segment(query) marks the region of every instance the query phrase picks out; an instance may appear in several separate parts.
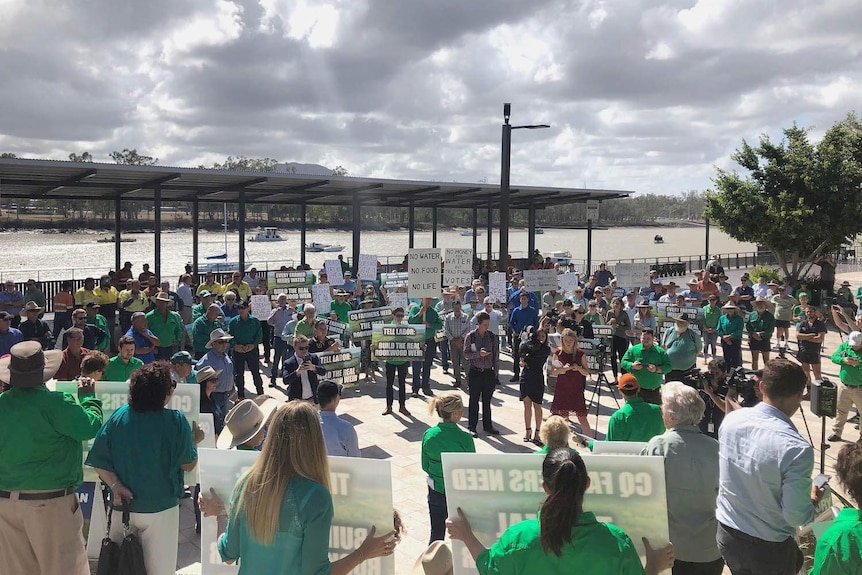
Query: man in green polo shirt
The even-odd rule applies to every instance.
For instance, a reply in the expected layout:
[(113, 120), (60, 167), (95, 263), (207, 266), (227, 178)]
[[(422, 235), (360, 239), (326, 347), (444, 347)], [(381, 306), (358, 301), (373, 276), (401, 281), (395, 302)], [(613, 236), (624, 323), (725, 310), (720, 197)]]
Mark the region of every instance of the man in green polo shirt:
[(156, 360), (170, 360), (182, 341), (184, 328), (179, 314), (169, 309), (172, 304), (169, 294), (165, 292), (159, 292), (153, 299), (157, 307), (146, 314), (148, 328), (159, 339), (160, 345), (156, 351)]
[(618, 441), (647, 442), (654, 437), (665, 432), (665, 428), (660, 406), (645, 402), (638, 394), (640, 389), (637, 378), (630, 372), (619, 377), (618, 386), (627, 403), (610, 416), (606, 441)]
[(206, 314), (200, 317), (193, 322), (192, 334), (194, 355), (196, 359), (201, 359), (209, 350), (206, 345), (210, 342), (210, 334), (216, 329), (224, 329), (225, 327), (220, 316), (222, 312), (221, 308), (218, 304), (212, 303), (207, 309)]
[(316, 309), (314, 305), (310, 303), (305, 303), (302, 308), (302, 315), (297, 322), (295, 327), (294, 336), (299, 335), (303, 335), (309, 339), (313, 338), (316, 321)]
[(94, 438), (103, 422), (101, 401), (95, 397), (93, 379), (79, 378), (77, 398), (67, 393), (49, 391), (44, 383), (55, 374), (62, 360), (61, 351), (43, 351), (39, 342), (27, 341), (12, 346), (11, 355), (0, 359), (0, 380), (10, 384), (12, 388), (0, 395), (0, 436), (6, 439), (0, 443), (0, 550), (0, 574), (53, 574), (86, 575), (90, 573), (82, 531), (83, 519), (75, 490), (83, 481), (82, 442)]
[(330, 304), (330, 312), (336, 314), (337, 320), (343, 323), (349, 323), (349, 312), (353, 309), (347, 299), (351, 295), (347, 291), (340, 289), (335, 292), (335, 299), (332, 300)]
[(215, 294), (207, 290), (203, 290), (198, 293), (198, 297), (200, 298), (200, 302), (192, 307), (192, 317), (191, 315), (192, 322), (205, 315), (207, 310), (212, 303), (214, 303)]
[[(239, 315), (231, 319), (228, 325), (228, 331), (233, 337), (232, 344), (233, 354), (232, 354), (235, 384), (238, 390), (244, 390), (244, 373), (246, 364), (251, 372), (257, 395), (263, 395), (263, 386), (260, 368), (259, 346), (262, 341), (262, 328), (260, 320), (250, 313), (249, 303), (245, 300), (238, 303)], [(240, 397), (244, 397), (244, 393), (239, 393)]]
[(135, 348), (135, 342), (134, 337), (127, 335), (123, 335), (118, 341), (118, 354), (108, 361), (108, 366), (102, 377), (102, 381), (117, 382), (124, 382), (129, 380), (131, 375), (135, 370), (144, 365), (143, 361), (134, 356)]
[(647, 327), (641, 333), (641, 343), (628, 348), (620, 363), (622, 369), (633, 374), (636, 378), (640, 389), (640, 396), (647, 402), (657, 405), (661, 404), (660, 388), (664, 375), (670, 372), (672, 368), (671, 362), (666, 352), (660, 347), (656, 345), (654, 331)]

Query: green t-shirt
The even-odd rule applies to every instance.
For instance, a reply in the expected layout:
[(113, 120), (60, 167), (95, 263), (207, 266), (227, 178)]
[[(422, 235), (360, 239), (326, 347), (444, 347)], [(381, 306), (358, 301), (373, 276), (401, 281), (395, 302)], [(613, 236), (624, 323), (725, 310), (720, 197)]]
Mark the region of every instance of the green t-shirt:
[(75, 396), (66, 393), (50, 391), (43, 385), (35, 388), (13, 388), (0, 395), (0, 437), (4, 438), (0, 443), (0, 490), (8, 491), (25, 490), (51, 490), (78, 486), (83, 482), (82, 453), (82, 442), (94, 438), (102, 424), (102, 403), (93, 395), (86, 395), (78, 402)]
[(243, 345), (260, 344), (262, 341), (262, 328), (260, 320), (253, 315), (249, 315), (248, 319), (243, 321), (239, 315), (231, 319), (228, 324), (228, 332), (235, 337), (231, 342), (232, 345)]
[(148, 329), (160, 340), (159, 347), (168, 347), (172, 346), (174, 341), (182, 342), (184, 326), (178, 313), (168, 310), (167, 317), (160, 315), (158, 310), (154, 309), (146, 314)]
[(610, 523), (599, 523), (593, 512), (582, 512), (571, 532), (571, 543), (564, 542), (559, 557), (552, 552), (546, 553), (542, 547), (540, 536), (540, 518), (526, 520), (509, 527), (491, 547), (480, 554), (476, 561), (476, 566), (480, 575), (570, 575), (576, 573), (580, 575), (643, 575), (644, 569), (632, 541), (622, 529)]
[(109, 360), (108, 365), (102, 377), (102, 381), (111, 382), (124, 382), (129, 380), (131, 375), (135, 370), (144, 365), (143, 361), (136, 357), (132, 356), (128, 364), (124, 363), (121, 357), (118, 355), (113, 357)]
[(798, 304), (797, 300), (791, 296), (785, 295), (783, 298), (780, 294), (772, 297), (771, 300), (775, 307), (775, 319), (782, 321), (791, 321), (793, 316), (794, 307)]
[(350, 303), (346, 301), (340, 303), (336, 300), (332, 300), (330, 304), (330, 311), (335, 312), (339, 321), (345, 323), (349, 323), (349, 313), (352, 309)]
[(184, 491), (183, 471), (180, 466), (197, 460), (197, 452), (192, 440), (191, 429), (184, 415), (179, 411), (165, 408), (158, 411), (137, 412), (128, 405), (123, 405), (109, 418), (98, 432), (86, 461), (87, 465), (116, 473), (121, 481), (134, 495), (130, 507), (130, 512), (155, 513), (177, 506)]
[[(663, 375), (669, 373), (672, 368), (670, 359), (664, 349), (654, 344), (648, 349), (644, 349), (643, 344), (637, 344), (628, 348), (620, 363), (621, 367), (634, 375), (638, 381), (640, 387), (647, 390), (656, 390), (662, 385)], [(631, 366), (639, 361), (643, 364), (643, 368), (635, 370)], [(647, 369), (647, 365), (654, 365), (659, 369), (652, 373)]]
[(610, 416), (606, 441), (619, 441), (648, 442), (654, 437), (665, 432), (665, 426), (663, 421), (660, 406), (645, 402), (641, 397), (634, 397), (626, 400), (626, 404)]
[(703, 308), (704, 320), (704, 328), (716, 329), (723, 312), (720, 307), (708, 305)]
[[(850, 387), (857, 387), (862, 386), (862, 351), (857, 351), (846, 341), (841, 343), (831, 357), (831, 361), (835, 364), (840, 366), (839, 378), (842, 383)], [(845, 357), (859, 360), (861, 364), (853, 366), (843, 363)]]
[(422, 442), (421, 461), (423, 471), (434, 481), (434, 490), (445, 494), (445, 489), (443, 477), (442, 459), (441, 454), (445, 452), (461, 452), (476, 453), (475, 445), (472, 435), (459, 428), (458, 424), (451, 422), (441, 422), (425, 431)]
[(859, 510), (851, 508), (845, 508), (838, 515), (831, 526), (818, 539), (814, 556), (814, 563), (809, 575), (862, 575), (862, 514)]
[(333, 506), (331, 494), (320, 484), (304, 477), (294, 476), (289, 482), (281, 502), (278, 525), (279, 529), (272, 544), (265, 545), (252, 538), (248, 530), (245, 513), (242, 509), (231, 514), (225, 531), (218, 540), (218, 551), (223, 561), (239, 560), (239, 575), (248, 575), (284, 573), (330, 573), (329, 549), (330, 531), (332, 526)]
[(304, 316), (302, 319), (298, 320), (295, 327), (294, 336), (299, 335), (303, 335), (310, 339), (313, 337), (314, 333), (316, 318), (312, 318), (309, 322)]

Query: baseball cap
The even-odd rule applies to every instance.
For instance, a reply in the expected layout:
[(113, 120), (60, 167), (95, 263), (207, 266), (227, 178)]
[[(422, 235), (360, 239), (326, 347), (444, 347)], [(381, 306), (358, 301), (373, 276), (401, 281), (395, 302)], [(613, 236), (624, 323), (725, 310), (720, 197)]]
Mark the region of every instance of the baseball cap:
[(195, 363), (190, 353), (186, 351), (179, 351), (172, 355), (170, 360), (172, 364), (181, 364), (194, 365)]
[(621, 376), (618, 381), (618, 386), (620, 390), (629, 391), (639, 390), (639, 385), (637, 380), (635, 376), (628, 373)]

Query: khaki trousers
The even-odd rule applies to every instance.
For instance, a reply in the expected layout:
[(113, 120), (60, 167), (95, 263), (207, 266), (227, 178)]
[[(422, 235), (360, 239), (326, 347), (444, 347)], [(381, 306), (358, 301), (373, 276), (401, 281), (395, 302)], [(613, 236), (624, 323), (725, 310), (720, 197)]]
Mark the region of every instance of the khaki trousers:
[(0, 573), (7, 575), (89, 575), (90, 571), (82, 532), (83, 520), (76, 493), (55, 499), (35, 501), (0, 498)]
[(848, 386), (839, 381), (838, 383), (837, 414), (832, 428), (832, 432), (837, 435), (841, 436), (849, 411), (853, 404), (862, 412), (862, 386)]

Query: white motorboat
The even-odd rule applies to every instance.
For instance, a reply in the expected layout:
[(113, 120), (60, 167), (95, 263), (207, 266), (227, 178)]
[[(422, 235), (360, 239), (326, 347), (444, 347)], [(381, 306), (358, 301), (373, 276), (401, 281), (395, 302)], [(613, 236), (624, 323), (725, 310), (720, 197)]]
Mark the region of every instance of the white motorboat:
[(267, 227), (262, 230), (257, 232), (255, 236), (248, 240), (252, 242), (270, 242), (285, 241), (286, 238), (282, 237), (278, 232), (277, 228), (273, 227)]
[(316, 242), (312, 242), (306, 245), (306, 252), (323, 252), (327, 248), (331, 245)]
[(553, 251), (546, 255), (550, 258), (552, 264), (553, 263), (567, 266), (570, 262), (572, 258), (571, 252), (567, 251)]
[(344, 246), (340, 245), (331, 245), (324, 247), (323, 251), (326, 252), (339, 252), (344, 250)]
[[(466, 229), (461, 231), (460, 235), (470, 237), (474, 235), (472, 230), (470, 229)], [(481, 236), (482, 234), (481, 230), (477, 230), (475, 235), (477, 236)]]

